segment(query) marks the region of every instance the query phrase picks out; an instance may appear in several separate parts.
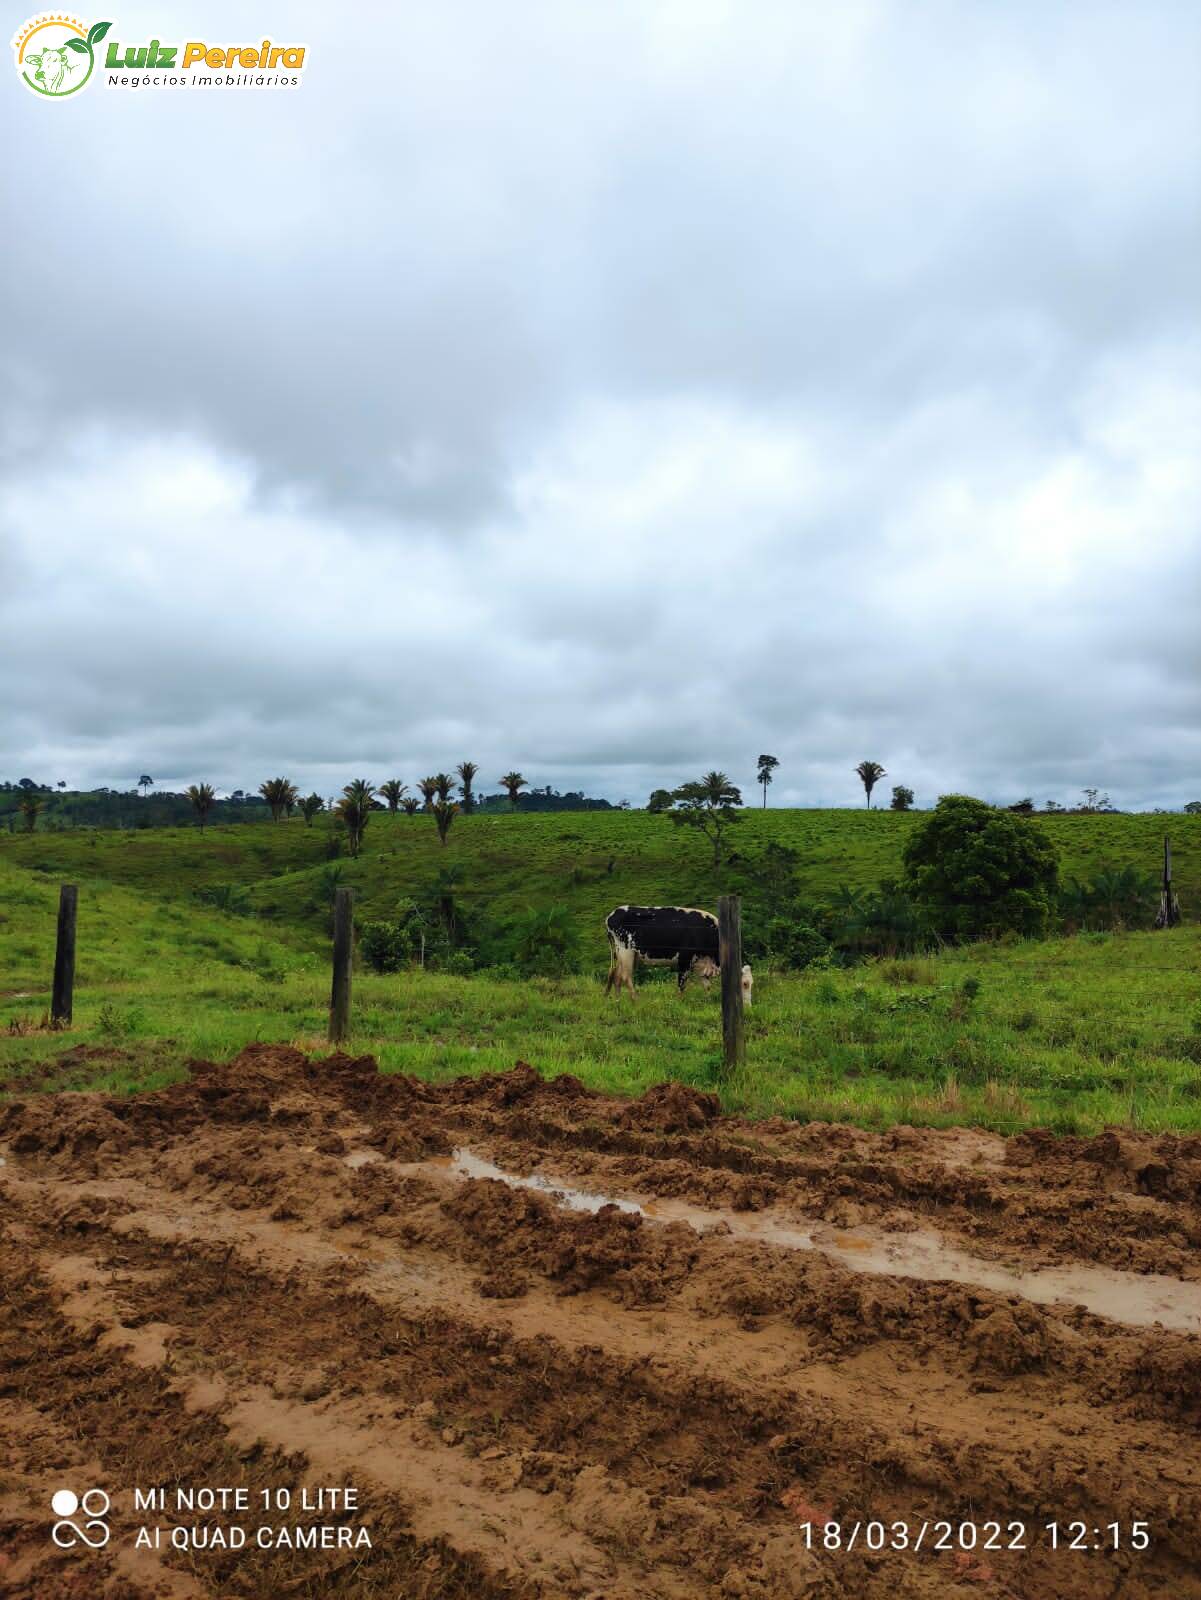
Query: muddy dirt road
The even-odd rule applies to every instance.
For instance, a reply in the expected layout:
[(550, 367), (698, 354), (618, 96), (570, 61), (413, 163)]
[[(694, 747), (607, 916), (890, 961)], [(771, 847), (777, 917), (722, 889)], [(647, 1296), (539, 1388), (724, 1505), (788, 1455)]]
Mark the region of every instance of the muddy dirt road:
[[(18, 1600), (233, 1600), (248, 1597), (647, 1600), (790, 1600), (803, 1596), (1200, 1596), (1201, 1581), (1201, 1140), (1108, 1135), (1090, 1140), (737, 1123), (699, 1092), (667, 1084), (628, 1104), (527, 1069), (438, 1088), (376, 1073), (373, 1062), (257, 1046), (223, 1067), (196, 1063), (190, 1082), (123, 1101), (82, 1094), (36, 1097), (0, 1108), (0, 1595)], [(101, 1549), (52, 1542), (53, 1493), (99, 1488), (111, 1503)], [(178, 1490), (243, 1490), (244, 1507), (179, 1506)], [(135, 1507), (134, 1490), (166, 1489), (164, 1509)]]

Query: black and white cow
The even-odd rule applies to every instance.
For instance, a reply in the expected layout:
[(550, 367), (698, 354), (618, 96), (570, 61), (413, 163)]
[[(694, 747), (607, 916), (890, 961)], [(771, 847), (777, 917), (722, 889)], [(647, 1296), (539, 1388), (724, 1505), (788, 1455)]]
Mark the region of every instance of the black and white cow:
[[(605, 920), (612, 958), (605, 989), (606, 994), (613, 988), (618, 997), (625, 986), (633, 999), (635, 963), (676, 966), (678, 988), (682, 993), (690, 976), (699, 976), (707, 987), (720, 968), (720, 950), (717, 918), (707, 911), (682, 907), (643, 907), (626, 905), (614, 909)], [(743, 1005), (750, 1006), (753, 981), (749, 964), (742, 967)]]

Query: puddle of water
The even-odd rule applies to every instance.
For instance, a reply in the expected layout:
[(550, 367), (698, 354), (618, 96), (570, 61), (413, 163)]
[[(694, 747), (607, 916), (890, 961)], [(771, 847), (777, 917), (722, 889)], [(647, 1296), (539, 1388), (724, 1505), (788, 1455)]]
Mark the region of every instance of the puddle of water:
[(382, 1153), (373, 1149), (368, 1148), (351, 1151), (343, 1157), (344, 1164), (353, 1169), (357, 1169), (370, 1164), (380, 1162), (384, 1160)]
[(608, 1204), (616, 1205), (620, 1210), (633, 1213), (647, 1214), (643, 1205), (578, 1189), (536, 1173), (527, 1177), (516, 1176), (461, 1147), (455, 1150), (448, 1167), (456, 1176), (475, 1179), (486, 1178), (500, 1180), (512, 1187), (533, 1190), (556, 1200), (570, 1210), (595, 1213)]
[(817, 1222), (810, 1229), (789, 1224), (768, 1213), (747, 1214), (700, 1208), (675, 1199), (632, 1201), (583, 1190), (540, 1173), (524, 1177), (512, 1174), (466, 1149), (456, 1149), (452, 1157), (405, 1165), (405, 1171), (441, 1170), (458, 1179), (494, 1178), (513, 1187), (537, 1191), (574, 1211), (595, 1212), (608, 1203), (657, 1223), (685, 1221), (701, 1233), (723, 1224), (731, 1237), (794, 1249), (821, 1251), (857, 1271), (932, 1281), (950, 1281), (1020, 1297), (1037, 1304), (1067, 1303), (1127, 1325), (1163, 1327), (1193, 1333), (1201, 1333), (1201, 1285), (1158, 1274), (1135, 1274), (1083, 1264), (1022, 1271), (982, 1260), (945, 1244), (936, 1233), (843, 1232)]

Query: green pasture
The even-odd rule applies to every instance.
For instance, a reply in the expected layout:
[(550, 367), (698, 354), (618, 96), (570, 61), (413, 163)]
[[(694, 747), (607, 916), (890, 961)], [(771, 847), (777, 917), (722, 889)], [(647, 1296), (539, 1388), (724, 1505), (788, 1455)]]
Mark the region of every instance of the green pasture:
[[(974, 946), (927, 957), (785, 976), (759, 971), (748, 1026), (748, 1068), (733, 1082), (720, 1084), (718, 1000), (696, 985), (681, 999), (670, 981), (643, 979), (636, 1005), (603, 997), (604, 945), (597, 935), (595, 972), (562, 980), (507, 981), (412, 971), (385, 977), (356, 972), (352, 1048), (377, 1055), (383, 1068), (437, 1079), (530, 1061), (546, 1075), (569, 1070), (597, 1088), (632, 1094), (667, 1076), (721, 1089), (730, 1110), (862, 1123), (973, 1124), (1005, 1131), (1032, 1125), (1087, 1132), (1111, 1123), (1154, 1130), (1201, 1130), (1201, 927), (1191, 922), (1169, 933), (1133, 932)], [(329, 976), (323, 912), (314, 904), (313, 881), (327, 866), (320, 832), (287, 823), (230, 828), (228, 837), (180, 831), (4, 840), (0, 852), (0, 1095), (54, 1089), (153, 1087), (184, 1075), (188, 1059), (224, 1057), (251, 1040), (288, 1041), (323, 1050)], [(428, 818), (374, 817), (360, 861), (345, 863), (362, 903), (378, 915), (459, 848), (467, 890), (505, 898), (513, 907), (561, 899), (591, 924), (619, 900), (688, 898), (711, 904), (701, 842), (678, 834), (659, 818), (597, 814), (467, 820), (442, 853)], [(748, 818), (738, 845), (760, 833), (801, 847), (814, 882), (871, 882), (893, 868), (909, 817), (771, 812)], [(75, 1022), (69, 1034), (46, 1031), (59, 881), (80, 883)], [(1098, 817), (1041, 822), (1071, 836), (1078, 856), (1097, 851), (1096, 868), (1153, 854), (1163, 819)], [(197, 903), (195, 887), (232, 880), (247, 883), (259, 914), (231, 914)], [(1198, 865), (1198, 831), (1191, 819), (1172, 819), (1186, 911)], [(857, 838), (856, 874), (843, 871)]]
[[(459, 816), (443, 849), (431, 816), (373, 813), (358, 860), (330, 858), (332, 821), (325, 815), (308, 828), (299, 816), (279, 822), (137, 830), (80, 830), (0, 836), (0, 861), (60, 881), (103, 881), (175, 903), (213, 885), (236, 884), (248, 890), (249, 908), (282, 938), (285, 929), (314, 941), (325, 937), (330, 870), (355, 891), (359, 918), (387, 918), (397, 903), (427, 888), (440, 868), (454, 866), (459, 871), (458, 895), (502, 918), (525, 909), (558, 903), (568, 907), (600, 961), (604, 954), (603, 916), (617, 903), (682, 903), (713, 907), (719, 893), (738, 889), (740, 866), (772, 840), (800, 852), (800, 884), (815, 900), (844, 886), (872, 889), (884, 878), (899, 875), (904, 842), (925, 814), (850, 810), (748, 810), (729, 835), (734, 858), (717, 878), (705, 839), (673, 826), (666, 816), (634, 811)], [(1164, 831), (1171, 832), (1176, 883), (1188, 917), (1201, 905), (1201, 816), (1102, 813), (1035, 817), (1030, 824), (1045, 831), (1059, 853), (1063, 880), (1130, 865), (1146, 873), (1159, 872)]]

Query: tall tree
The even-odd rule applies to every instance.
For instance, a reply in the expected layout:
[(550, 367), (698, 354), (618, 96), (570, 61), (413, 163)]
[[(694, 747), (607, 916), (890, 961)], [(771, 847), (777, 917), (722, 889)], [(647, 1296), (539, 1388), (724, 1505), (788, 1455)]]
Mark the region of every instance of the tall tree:
[(361, 848), (362, 838), (369, 819), (375, 792), (374, 786), (361, 778), (346, 785), (334, 808), (335, 814), (346, 828), (350, 855), (357, 857)]
[(1037, 824), (1016, 814), (993, 807), (973, 797), (948, 795), (940, 797), (932, 814), (911, 833), (902, 853), (904, 874), (901, 886), (927, 915), (935, 932), (944, 938), (996, 937), (1010, 930), (1034, 939), (1044, 934), (1055, 905), (1058, 882), (1056, 850)]
[(529, 785), (521, 774), (514, 771), (510, 771), (498, 781), (508, 793), (512, 808), (517, 809), (520, 789)]
[(462, 796), (462, 808), (465, 814), (470, 814), (474, 808), (474, 797), (473, 784), (479, 770), (478, 764), (470, 761), (465, 761), (458, 764), (456, 771), (460, 781), (460, 788)]
[(278, 822), (283, 815), (290, 815), (299, 800), (299, 792), (295, 784), (283, 777), (266, 780), (259, 788), (259, 793), (269, 806), (273, 820)]
[(384, 782), (380, 785), (379, 792), (387, 804), (389, 811), (395, 815), (407, 791), (407, 785), (395, 777)]
[(712, 847), (714, 871), (720, 870), (727, 829), (739, 821), (737, 808), (743, 804), (740, 791), (722, 771), (709, 771), (701, 780), (683, 784), (672, 791), (673, 809), (668, 813), (676, 825), (696, 828), (707, 837)]
[(767, 788), (773, 781), (772, 775), (774, 770), (779, 764), (778, 759), (768, 754), (761, 754), (758, 758), (757, 782), (762, 786), (763, 794), (763, 808), (766, 807)]
[(454, 785), (454, 780), (452, 776), (444, 772), (440, 772), (433, 777), (437, 799), (444, 804), (449, 803), (451, 790)]
[(431, 807), (441, 844), (445, 847), (452, 823), (460, 808), (456, 803), (448, 799), (438, 798)]
[(322, 797), (314, 792), (300, 801), (299, 806), (306, 825), (311, 826), (313, 818), (316, 814), (323, 810), (325, 802)]
[(138, 783), (138, 787), (142, 789), (143, 797), (145, 797), (147, 790), (154, 784), (154, 780), (149, 774), (144, 774), (139, 777)]
[(197, 816), (199, 826), (203, 832), (206, 825), (207, 819), (215, 799), (215, 792), (212, 786), (206, 783), (190, 785), (185, 792)]
[(438, 790), (438, 780), (436, 776), (429, 776), (418, 781), (417, 787), (423, 798), (425, 810), (430, 810), (437, 796)]
[(877, 761), (865, 760), (859, 763), (855, 769), (863, 784), (868, 808), (871, 808), (871, 793), (879, 779), (887, 775), (884, 768)]

